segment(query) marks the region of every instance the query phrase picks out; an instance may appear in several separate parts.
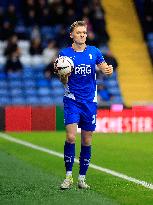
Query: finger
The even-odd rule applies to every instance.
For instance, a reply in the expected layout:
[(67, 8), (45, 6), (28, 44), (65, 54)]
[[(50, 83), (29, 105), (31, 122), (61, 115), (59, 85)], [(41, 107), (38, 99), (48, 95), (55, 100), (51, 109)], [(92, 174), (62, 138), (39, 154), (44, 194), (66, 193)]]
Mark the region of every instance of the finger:
[(108, 69), (105, 71), (107, 75), (108, 74), (109, 74), (113, 72), (113, 69)]
[(112, 72), (114, 70), (112, 69), (106, 69), (105, 72), (107, 73), (108, 72)]

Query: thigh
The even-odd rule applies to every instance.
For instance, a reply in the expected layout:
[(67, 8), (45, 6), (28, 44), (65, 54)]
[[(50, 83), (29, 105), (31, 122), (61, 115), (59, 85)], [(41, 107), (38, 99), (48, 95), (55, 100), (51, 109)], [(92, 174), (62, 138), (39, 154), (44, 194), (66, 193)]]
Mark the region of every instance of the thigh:
[(75, 141), (77, 130), (77, 124), (75, 123), (71, 124), (66, 125), (66, 141), (70, 143), (75, 143)]
[(64, 100), (64, 122), (65, 126), (69, 125), (70, 124), (74, 124), (74, 123), (78, 124), (80, 119), (80, 110), (78, 109), (77, 102), (75, 102), (72, 100), (71, 100), (67, 99), (69, 100)]
[(94, 131), (96, 127), (96, 118), (97, 108), (97, 104), (93, 102), (92, 104), (92, 102), (88, 103), (90, 102), (86, 103), (82, 106), (81, 112), (81, 116), (79, 124), (79, 126), (82, 130), (89, 131)]

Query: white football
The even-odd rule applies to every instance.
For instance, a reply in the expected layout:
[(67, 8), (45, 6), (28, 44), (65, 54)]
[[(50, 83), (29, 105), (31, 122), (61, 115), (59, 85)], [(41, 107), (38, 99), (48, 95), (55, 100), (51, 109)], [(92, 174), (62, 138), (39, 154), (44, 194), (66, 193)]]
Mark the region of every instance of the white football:
[(66, 75), (72, 72), (73, 68), (74, 68), (74, 64), (71, 58), (70, 58), (66, 56), (60, 56), (60, 57), (56, 59), (55, 64), (55, 69), (58, 74), (62, 76), (62, 75)]

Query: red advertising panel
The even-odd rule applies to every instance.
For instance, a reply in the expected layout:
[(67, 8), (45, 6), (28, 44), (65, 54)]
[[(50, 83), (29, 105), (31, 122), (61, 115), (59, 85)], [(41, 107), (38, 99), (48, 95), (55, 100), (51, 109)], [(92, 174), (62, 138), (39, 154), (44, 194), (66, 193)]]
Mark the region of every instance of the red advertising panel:
[(38, 107), (40, 106), (36, 107), (32, 107), (32, 130), (35, 131), (52, 131), (50, 130), (54, 131), (56, 128), (56, 108), (55, 106), (51, 107), (50, 106), (46, 107), (40, 107), (42, 106)]
[(31, 107), (21, 106), (14, 106), (16, 107), (11, 106), (7, 106), (5, 109), (5, 130), (8, 131), (31, 131)]
[(151, 109), (146, 109), (146, 107), (144, 107), (140, 109), (124, 109), (121, 111), (105, 110), (99, 109), (97, 115), (97, 123), (96, 132), (113, 133), (132, 132), (153, 132), (153, 110)]

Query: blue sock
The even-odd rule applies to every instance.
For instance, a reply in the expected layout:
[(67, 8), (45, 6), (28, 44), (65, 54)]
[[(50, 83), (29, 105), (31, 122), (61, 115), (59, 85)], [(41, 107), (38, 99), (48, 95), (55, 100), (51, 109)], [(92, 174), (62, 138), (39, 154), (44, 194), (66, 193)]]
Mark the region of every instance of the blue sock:
[(66, 173), (68, 171), (72, 171), (73, 163), (74, 163), (75, 153), (75, 144), (70, 144), (72, 143), (65, 142), (64, 149), (64, 158), (66, 170)]
[(80, 157), (80, 169), (79, 174), (82, 175), (86, 175), (87, 170), (90, 162), (91, 154), (91, 146), (83, 146), (82, 144), (81, 148)]

